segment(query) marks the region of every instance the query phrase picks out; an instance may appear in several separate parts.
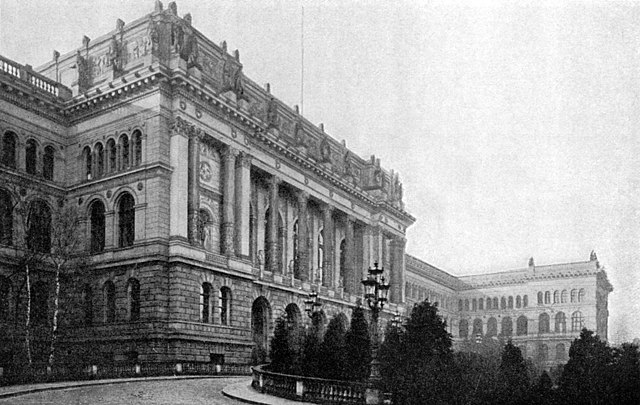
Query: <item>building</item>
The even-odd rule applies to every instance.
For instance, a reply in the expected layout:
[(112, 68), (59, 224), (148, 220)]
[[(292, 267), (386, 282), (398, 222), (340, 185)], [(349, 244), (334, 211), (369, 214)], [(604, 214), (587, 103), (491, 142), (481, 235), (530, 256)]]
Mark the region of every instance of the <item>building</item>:
[[(566, 303), (567, 323), (576, 311), (582, 311), (584, 324), (606, 334), (606, 300), (611, 288), (595, 260), (580, 264), (548, 266), (483, 276), (455, 277), (405, 253), (406, 229), (416, 220), (404, 210), (402, 185), (396, 172), (383, 168), (375, 155), (363, 160), (299, 114), (298, 107), (289, 107), (244, 75), (238, 50), (230, 54), (225, 43), (215, 44), (193, 27), (190, 13), (179, 18), (176, 4), (156, 1), (153, 13), (127, 24), (117, 19), (114, 30), (94, 40), (84, 36), (78, 48), (64, 54), (55, 51), (53, 59), (37, 69), (0, 57), (0, 344), (0, 367), (16, 362), (22, 351), (25, 314), (33, 319), (34, 359), (46, 357), (55, 285), (49, 266), (33, 267), (31, 311), (27, 311), (20, 263), (25, 244), (34, 243), (43, 251), (50, 250), (52, 221), (59, 207), (72, 205), (80, 210), (83, 264), (63, 281), (59, 350), (62, 358), (82, 354), (101, 362), (246, 363), (264, 357), (275, 318), (282, 313), (300, 320), (304, 301), (312, 290), (318, 291), (327, 318), (342, 314), (348, 317), (362, 295), (361, 281), (368, 266), (380, 261), (391, 284), (390, 301), (383, 318), (425, 299), (437, 301), (456, 341), (479, 334), (501, 334), (495, 323), (523, 313), (528, 318), (526, 338), (516, 333), (515, 340), (529, 350), (541, 341), (567, 344), (576, 333), (547, 334), (561, 306), (545, 301), (551, 285), (577, 291), (579, 302)], [(545, 304), (535, 305), (538, 291), (542, 292)]]
[(516, 346), (520, 347), (524, 357), (545, 368), (567, 362), (571, 342), (578, 337), (582, 328), (588, 328), (606, 340), (608, 333), (608, 294), (614, 290), (597, 259), (596, 253), (592, 252), (588, 261), (582, 262), (536, 266), (532, 257), (527, 268), (488, 274), (454, 277), (409, 255), (406, 260), (406, 292), (407, 304), (427, 299), (438, 303), (456, 344), (460, 345), (466, 340), (474, 341), (481, 338), (498, 338), (511, 339)]

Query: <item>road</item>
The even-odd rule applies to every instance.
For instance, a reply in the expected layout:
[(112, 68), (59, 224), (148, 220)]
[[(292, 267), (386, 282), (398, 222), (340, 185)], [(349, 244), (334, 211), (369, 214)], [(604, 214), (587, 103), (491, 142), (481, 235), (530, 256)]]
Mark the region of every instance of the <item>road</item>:
[(129, 382), (108, 385), (73, 388), (29, 394), (0, 400), (0, 404), (33, 405), (59, 404), (70, 405), (98, 404), (151, 405), (237, 405), (243, 403), (224, 396), (221, 391), (225, 386), (248, 379), (247, 377), (231, 377), (227, 378), (214, 378), (179, 380), (164, 380)]

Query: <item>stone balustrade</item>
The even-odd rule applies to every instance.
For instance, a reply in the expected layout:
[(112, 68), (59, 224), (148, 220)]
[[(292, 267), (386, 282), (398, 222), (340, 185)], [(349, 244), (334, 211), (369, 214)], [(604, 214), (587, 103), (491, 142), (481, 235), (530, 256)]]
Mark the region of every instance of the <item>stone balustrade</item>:
[(57, 98), (62, 98), (64, 101), (70, 99), (72, 95), (70, 90), (61, 84), (42, 75), (32, 70), (31, 65), (22, 65), (9, 59), (0, 56), (0, 71), (4, 74), (12, 76), (29, 85), (37, 88), (41, 91)]

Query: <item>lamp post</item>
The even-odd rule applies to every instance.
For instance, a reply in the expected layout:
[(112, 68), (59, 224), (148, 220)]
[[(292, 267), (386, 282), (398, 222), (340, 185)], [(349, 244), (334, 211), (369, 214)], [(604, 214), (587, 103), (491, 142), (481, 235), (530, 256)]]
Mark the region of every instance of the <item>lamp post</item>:
[(402, 322), (402, 317), (399, 311), (396, 311), (396, 312), (391, 320), (391, 323), (392, 327), (397, 328), (398, 328), (401, 326)]
[(305, 311), (309, 317), (313, 319), (315, 314), (320, 312), (322, 304), (318, 300), (318, 293), (314, 290), (309, 293), (309, 299), (304, 301), (305, 307)]
[(376, 261), (373, 267), (369, 267), (368, 272), (368, 277), (362, 280), (365, 292), (364, 296), (372, 313), (372, 358), (369, 379), (367, 386), (366, 397), (366, 404), (380, 404), (382, 401), (382, 396), (380, 390), (380, 383), (381, 379), (380, 372), (380, 364), (378, 358), (379, 339), (378, 338), (378, 323), (379, 313), (383, 308), (387, 300), (388, 291), (390, 286), (382, 275), (384, 268), (379, 267)]

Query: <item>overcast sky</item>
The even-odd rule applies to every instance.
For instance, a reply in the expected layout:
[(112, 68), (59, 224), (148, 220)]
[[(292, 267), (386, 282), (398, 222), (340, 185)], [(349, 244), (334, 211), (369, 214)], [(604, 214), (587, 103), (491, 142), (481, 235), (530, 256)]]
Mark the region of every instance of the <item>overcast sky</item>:
[[(301, 104), (301, 10), (304, 3), (304, 114), (312, 123), (324, 122), (326, 131), (362, 157), (377, 155), (385, 168), (399, 171), (404, 184), (406, 209), (418, 219), (408, 232), (408, 252), (455, 275), (471, 274), (525, 267), (531, 255), (538, 265), (586, 260), (594, 248), (615, 289), (610, 298), (610, 340), (619, 341), (640, 337), (639, 312), (640, 143), (638, 139), (640, 108), (640, 4), (628, 2), (575, 2), (562, 4), (533, 2), (485, 2), (481, 3), (354, 1), (178, 1), (178, 14), (192, 13), (194, 26), (216, 43), (227, 39), (230, 51), (238, 47), (246, 74), (259, 84), (270, 82), (272, 93), (289, 105)], [(51, 59), (53, 48), (65, 53), (80, 46), (83, 34), (95, 39), (115, 28), (116, 17), (130, 22), (153, 10), (153, 1), (34, 1), (0, 0), (0, 55), (37, 66)]]

